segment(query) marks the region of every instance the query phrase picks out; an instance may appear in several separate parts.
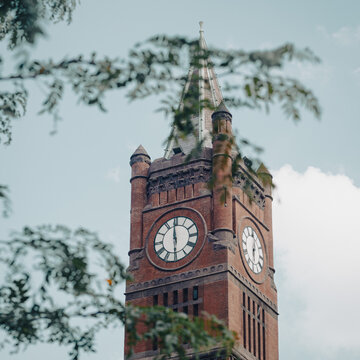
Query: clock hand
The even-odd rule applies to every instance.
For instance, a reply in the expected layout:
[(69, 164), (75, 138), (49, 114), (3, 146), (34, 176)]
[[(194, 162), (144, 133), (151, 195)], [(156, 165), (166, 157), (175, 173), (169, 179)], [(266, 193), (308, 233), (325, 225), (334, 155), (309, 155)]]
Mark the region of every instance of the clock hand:
[(254, 264), (255, 262), (255, 258), (256, 248), (255, 241), (254, 239), (252, 251), (253, 259)]
[(174, 248), (174, 252), (176, 252), (177, 239), (175, 227), (174, 225), (173, 230), (173, 234)]

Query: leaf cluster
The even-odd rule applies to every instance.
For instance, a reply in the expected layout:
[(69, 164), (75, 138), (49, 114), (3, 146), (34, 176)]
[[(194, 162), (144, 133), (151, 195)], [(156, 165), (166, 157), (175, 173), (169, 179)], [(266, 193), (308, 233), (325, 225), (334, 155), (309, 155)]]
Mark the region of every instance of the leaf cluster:
[[(0, 266), (3, 270), (4, 281), (0, 288), (0, 327), (8, 335), (1, 345), (11, 345), (17, 352), (21, 347), (42, 342), (55, 343), (69, 347), (70, 359), (77, 360), (82, 352), (95, 352), (95, 337), (100, 330), (112, 326), (125, 326), (128, 332), (127, 346), (130, 354), (134, 345), (141, 341), (152, 339), (159, 339), (161, 359), (174, 354), (184, 358), (184, 343), (188, 344), (186, 348), (196, 350), (217, 344), (227, 350), (233, 345), (234, 336), (223, 323), (212, 317), (193, 320), (181, 313), (174, 313), (171, 309), (161, 308), (145, 308), (129, 306), (125, 307), (121, 299), (121, 284), (130, 278), (111, 246), (101, 241), (96, 233), (80, 228), (73, 231), (64, 226), (47, 226), (32, 228), (26, 227), (20, 232), (14, 232), (9, 240), (0, 242)], [(143, 331), (138, 332), (140, 324), (144, 324)]]
[(44, 22), (49, 21), (56, 22), (65, 20), (69, 23), (71, 22), (72, 14), (76, 6), (77, 0), (8, 0), (2, 2), (0, 6), (0, 41), (7, 39), (9, 48), (13, 49), (23, 44), (34, 44), (38, 37), (45, 35)]

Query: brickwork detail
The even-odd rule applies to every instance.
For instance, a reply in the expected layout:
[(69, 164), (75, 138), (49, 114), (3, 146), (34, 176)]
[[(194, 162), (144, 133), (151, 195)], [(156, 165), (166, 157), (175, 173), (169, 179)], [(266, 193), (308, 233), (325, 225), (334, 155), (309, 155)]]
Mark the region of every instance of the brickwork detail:
[(139, 268), (139, 262), (144, 256), (144, 249), (140, 248), (141, 249), (134, 249), (130, 251), (129, 250), (128, 256), (129, 254), (129, 266), (127, 269), (127, 271), (132, 272), (130, 271), (138, 270)]
[[(201, 165), (190, 167), (183, 166), (176, 170), (156, 175), (154, 174), (150, 176), (148, 180), (147, 195), (148, 197), (153, 194), (183, 187), (187, 185), (195, 184), (201, 182), (206, 183), (210, 180), (212, 168), (210, 164), (208, 165)], [(238, 187), (250, 194), (254, 202), (263, 210), (265, 206), (265, 196), (264, 191), (259, 184), (254, 181), (248, 182), (248, 177), (245, 173), (245, 171), (239, 171), (233, 180), (233, 186)]]
[(181, 281), (193, 279), (198, 278), (205, 276), (212, 275), (222, 272), (230, 272), (233, 276), (253, 293), (273, 310), (277, 315), (277, 305), (275, 304), (266, 296), (250, 281), (237, 271), (234, 267), (224, 263), (199, 269), (189, 271), (160, 278), (155, 279), (141, 283), (132, 284), (128, 285), (126, 295), (136, 292), (146, 290), (155, 287), (165, 285), (169, 285)]
[(147, 194), (149, 196), (155, 193), (159, 193), (161, 192), (183, 187), (187, 185), (203, 182), (205, 183), (210, 180), (211, 172), (211, 166), (199, 165), (201, 166), (191, 167), (192, 168), (183, 167), (175, 171), (165, 174), (161, 174), (157, 176), (151, 176), (148, 181), (148, 185)]
[(227, 268), (227, 264), (220, 264), (212, 266), (203, 268), (184, 272), (182, 273), (164, 277), (156, 279), (142, 283), (138, 283), (129, 285), (127, 293), (135, 291), (143, 290), (147, 289), (151, 287), (169, 284), (202, 276), (214, 273), (225, 271)]
[(248, 177), (245, 173), (244, 171), (239, 171), (235, 177), (234, 176), (233, 186), (238, 187), (239, 187), (246, 192), (250, 193), (254, 202), (262, 209), (266, 208), (265, 207), (265, 196), (264, 191), (261, 186), (254, 181), (249, 182)]
[(223, 238), (219, 237), (216, 233), (214, 234), (210, 232), (207, 235), (207, 240), (213, 244), (213, 249), (216, 250), (228, 249), (233, 253), (235, 254), (235, 249), (237, 246), (237, 242), (236, 238), (233, 233), (233, 232), (228, 231), (228, 236), (227, 238)]

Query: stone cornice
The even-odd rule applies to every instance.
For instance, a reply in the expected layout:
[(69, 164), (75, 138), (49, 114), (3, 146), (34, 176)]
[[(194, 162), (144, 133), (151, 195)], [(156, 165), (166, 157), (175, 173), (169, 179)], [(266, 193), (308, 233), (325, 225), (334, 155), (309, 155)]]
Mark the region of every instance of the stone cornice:
[(141, 283), (129, 284), (127, 287), (125, 295), (129, 295), (144, 291), (149, 289), (161, 287), (165, 285), (175, 284), (183, 281), (212, 276), (221, 273), (229, 273), (238, 281), (264, 303), (278, 316), (277, 306), (256, 287), (251, 281), (247, 279), (234, 268), (225, 263), (209, 266), (204, 268), (192, 270), (155, 279)]
[(201, 182), (206, 183), (210, 180), (211, 174), (211, 164), (207, 164), (203, 163), (198, 165), (196, 164), (192, 164), (189, 166), (185, 165), (177, 169), (170, 168), (156, 175), (154, 174), (150, 175), (148, 182), (148, 187), (147, 192), (148, 196), (152, 195), (152, 194), (170, 190)]
[(262, 209), (264, 209), (265, 205), (265, 197), (264, 190), (253, 178), (249, 177), (249, 175), (242, 171), (239, 171), (234, 178), (233, 182), (233, 186), (238, 187), (240, 187), (243, 191), (248, 192), (249, 192), (252, 197), (252, 200)]
[(254, 214), (242, 203), (238, 197), (238, 196), (234, 195), (233, 198), (233, 199), (241, 205), (255, 220), (267, 231), (271, 230), (261, 221), (260, 221), (258, 217)]
[[(148, 178), (147, 195), (148, 197), (153, 194), (171, 190), (198, 183), (208, 183), (211, 177), (212, 169), (211, 162), (205, 159), (201, 159), (195, 162), (191, 162), (159, 170), (150, 174)], [(245, 192), (249, 193), (255, 203), (263, 210), (265, 206), (265, 197), (264, 190), (259, 183), (248, 174), (243, 168), (239, 166), (239, 171), (233, 180), (233, 187), (239, 187)]]

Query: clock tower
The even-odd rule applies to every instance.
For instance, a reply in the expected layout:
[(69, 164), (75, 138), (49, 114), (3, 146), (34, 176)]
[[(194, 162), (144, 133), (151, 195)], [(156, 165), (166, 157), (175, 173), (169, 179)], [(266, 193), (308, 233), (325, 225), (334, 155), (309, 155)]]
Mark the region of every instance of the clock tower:
[[(224, 149), (229, 147), (228, 140), (232, 133), (232, 115), (226, 107), (213, 68), (204, 60), (200, 69), (190, 69), (188, 82), (185, 87), (184, 95), (191, 85), (198, 86), (200, 100), (207, 100), (215, 110), (203, 109), (192, 121), (203, 146), (201, 154), (185, 162), (196, 141), (192, 136), (168, 143), (164, 156), (153, 161), (141, 144), (131, 156), (131, 218), (129, 270), (134, 280), (126, 285), (126, 301), (135, 305), (149, 306), (160, 305), (195, 316), (201, 316), (202, 311), (215, 315), (224, 321), (229, 328), (238, 334), (238, 339), (232, 353), (232, 359), (278, 360), (278, 327), (277, 294), (274, 277), (272, 218), (271, 176), (264, 165), (260, 165), (256, 175), (250, 172), (244, 162), (240, 162), (236, 175), (227, 186), (226, 197), (222, 189), (224, 183), (229, 182), (233, 160)], [(154, 344), (140, 343), (134, 349), (133, 359), (150, 359), (158, 353)], [(207, 185), (212, 176), (217, 176), (219, 185), (210, 190)], [(200, 28), (200, 47), (206, 49), (203, 32)], [(200, 356), (204, 359), (213, 359), (211, 351)], [(221, 169), (217, 167), (222, 156)]]

